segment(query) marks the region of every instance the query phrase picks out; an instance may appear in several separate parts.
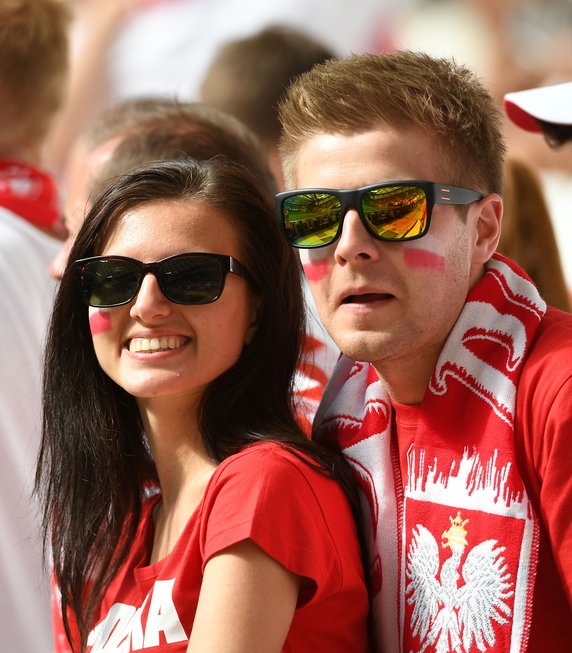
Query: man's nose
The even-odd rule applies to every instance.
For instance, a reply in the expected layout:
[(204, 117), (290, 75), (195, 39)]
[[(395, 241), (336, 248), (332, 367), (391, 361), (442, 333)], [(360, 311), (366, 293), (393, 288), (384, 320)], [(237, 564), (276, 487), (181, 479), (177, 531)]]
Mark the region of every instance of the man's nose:
[(350, 207), (343, 218), (342, 231), (335, 245), (335, 252), (334, 256), (341, 261), (349, 261), (357, 259), (371, 259), (377, 257), (379, 242), (368, 231), (363, 223), (361, 216), (356, 209)]

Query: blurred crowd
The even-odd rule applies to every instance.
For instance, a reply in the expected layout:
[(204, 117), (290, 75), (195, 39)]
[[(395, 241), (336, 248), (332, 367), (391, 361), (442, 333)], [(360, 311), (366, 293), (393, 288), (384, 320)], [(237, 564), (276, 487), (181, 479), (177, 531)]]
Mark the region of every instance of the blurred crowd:
[[(106, 106), (133, 97), (160, 96), (193, 101), (203, 100), (205, 77), (223, 45), (252, 36), (265, 27), (279, 24), (292, 27), (323, 45), (338, 58), (356, 52), (410, 49), (453, 58), (471, 67), (484, 80), (500, 103), (506, 93), (572, 79), (572, 5), (565, 0), (407, 0), (400, 2), (365, 0), (355, 12), (348, 0), (282, 0), (274, 3), (199, 0), (74, 0), (75, 18), (72, 34), (73, 62), (68, 101), (53, 135), (48, 163), (60, 176), (66, 189), (65, 164), (75, 140)], [(567, 286), (572, 287), (572, 255), (566, 255), (564, 243), (570, 242), (572, 231), (568, 208), (572, 191), (572, 144), (556, 150), (547, 148), (542, 140), (506, 120), (507, 155), (532, 166), (540, 181), (561, 253)], [(227, 73), (242, 77), (235, 84), (249, 85), (247, 72), (235, 70)], [(225, 81), (206, 81), (211, 97)]]

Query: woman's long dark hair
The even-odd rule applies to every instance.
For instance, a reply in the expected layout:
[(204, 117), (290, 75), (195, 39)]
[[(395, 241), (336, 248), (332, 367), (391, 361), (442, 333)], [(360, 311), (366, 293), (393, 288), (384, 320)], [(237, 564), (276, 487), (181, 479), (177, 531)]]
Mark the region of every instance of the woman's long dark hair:
[[(36, 489), (43, 503), (43, 529), (46, 548), (51, 547), (55, 575), (60, 589), (64, 626), (71, 642), (70, 617), (77, 621), (82, 652), (103, 594), (121, 564), (133, 540), (141, 512), (143, 489), (158, 480), (144, 437), (135, 399), (112, 381), (100, 368), (93, 347), (86, 306), (82, 303), (71, 265), (67, 267), (56, 298), (48, 334), (44, 374), (44, 405), (43, 434), (36, 477)], [(305, 332), (299, 260), (283, 238), (268, 197), (257, 188), (256, 182), (246, 170), (223, 159), (200, 162), (190, 159), (152, 164), (119, 178), (95, 202), (71, 250), (70, 261), (99, 254), (107, 236), (124, 212), (149, 201), (168, 200), (198, 202), (224, 210), (240, 236), (241, 261), (251, 274), (253, 290), (260, 299), (256, 332), (236, 364), (212, 382), (203, 396), (199, 412), (199, 428), (208, 454), (217, 464), (246, 445), (261, 440), (273, 440), (306, 454), (333, 476), (340, 476), (349, 493), (353, 492), (348, 472), (338, 458), (307, 439), (298, 426), (292, 411), (292, 383)]]

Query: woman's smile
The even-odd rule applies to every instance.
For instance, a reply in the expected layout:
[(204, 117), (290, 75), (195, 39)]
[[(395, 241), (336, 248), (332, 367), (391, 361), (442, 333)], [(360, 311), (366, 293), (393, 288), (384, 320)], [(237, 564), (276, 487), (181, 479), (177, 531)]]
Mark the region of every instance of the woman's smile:
[(130, 339), (126, 345), (131, 353), (154, 353), (168, 351), (178, 349), (190, 342), (190, 338), (186, 337), (169, 335), (170, 336), (156, 336), (148, 338), (139, 337)]

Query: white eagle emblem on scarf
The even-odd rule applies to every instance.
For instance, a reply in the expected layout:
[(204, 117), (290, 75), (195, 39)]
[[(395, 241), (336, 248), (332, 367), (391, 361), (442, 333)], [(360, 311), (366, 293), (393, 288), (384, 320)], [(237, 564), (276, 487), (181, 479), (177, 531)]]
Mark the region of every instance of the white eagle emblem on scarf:
[[(450, 548), (450, 556), (444, 561), (440, 571), (439, 547), (433, 535), (423, 526), (418, 524), (409, 547), (406, 569), (408, 604), (413, 605), (412, 624), (413, 635), (418, 636), (422, 644), (421, 653), (429, 647), (437, 653), (467, 653), (475, 642), (479, 651), (484, 652), (495, 644), (495, 635), (492, 621), (505, 625), (512, 614), (504, 600), (513, 596), (512, 585), (503, 555), (504, 547), (498, 546), (496, 540), (486, 540), (471, 548), (461, 568), (461, 559), (468, 544), (466, 537), (467, 531), (464, 527), (469, 520), (462, 520), (459, 511), (456, 518), (449, 517), (451, 524), (450, 529), (442, 533), (442, 548)], [(461, 575), (465, 584), (458, 585)]]

